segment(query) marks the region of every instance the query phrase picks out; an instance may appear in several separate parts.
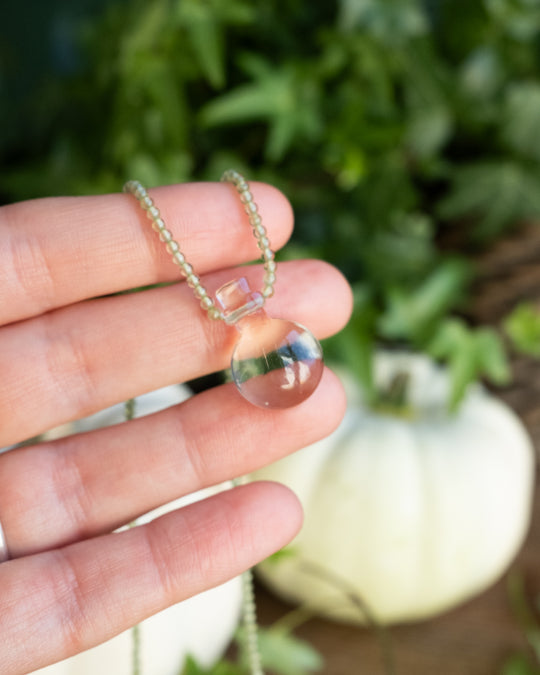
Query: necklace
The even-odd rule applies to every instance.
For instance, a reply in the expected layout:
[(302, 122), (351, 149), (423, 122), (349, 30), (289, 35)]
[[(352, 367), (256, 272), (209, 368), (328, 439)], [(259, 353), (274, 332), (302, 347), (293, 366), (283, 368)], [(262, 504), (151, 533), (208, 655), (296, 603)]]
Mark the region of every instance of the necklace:
[(247, 215), (262, 258), (264, 274), (262, 291), (252, 291), (246, 278), (242, 277), (226, 284), (216, 291), (214, 301), (185, 257), (146, 189), (137, 180), (128, 181), (124, 186), (124, 192), (130, 193), (136, 198), (188, 284), (192, 289), (195, 297), (212, 320), (221, 320), (239, 330), (240, 336), (232, 352), (231, 363), (232, 378), (241, 395), (253, 404), (265, 408), (286, 408), (299, 404), (313, 393), (321, 378), (323, 370), (323, 356), (320, 344), (308, 329), (298, 323), (283, 319), (269, 317), (264, 310), (264, 304), (274, 293), (277, 267), (267, 234), (248, 184), (241, 174), (233, 170), (227, 170), (221, 180), (232, 184), (238, 193)]

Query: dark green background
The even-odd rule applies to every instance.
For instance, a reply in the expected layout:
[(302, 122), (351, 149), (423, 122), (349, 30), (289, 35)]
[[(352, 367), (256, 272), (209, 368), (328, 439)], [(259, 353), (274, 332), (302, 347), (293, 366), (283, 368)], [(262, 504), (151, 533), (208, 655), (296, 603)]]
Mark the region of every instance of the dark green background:
[[(296, 0), (129, 0), (86, 2), (8, 3), (3, 9), (1, 44), (1, 198), (6, 202), (45, 195), (96, 193), (119, 190), (125, 179), (136, 177), (150, 185), (195, 179), (216, 180), (224, 168), (235, 167), (251, 177), (276, 183), (292, 201), (297, 221), (295, 237), (284, 255), (322, 257), (340, 266), (355, 288), (357, 308), (349, 329), (326, 349), (356, 370), (370, 393), (370, 353), (380, 343), (412, 346), (451, 363), (454, 381), (452, 404), (456, 405), (468, 381), (482, 374), (501, 384), (508, 379), (504, 346), (495, 327), (473, 328), (461, 318), (475, 276), (474, 253), (540, 212), (540, 78), (540, 3), (536, 0), (344, 0), (319, 4)], [(526, 326), (514, 321), (514, 332), (537, 335), (537, 317), (529, 313)]]

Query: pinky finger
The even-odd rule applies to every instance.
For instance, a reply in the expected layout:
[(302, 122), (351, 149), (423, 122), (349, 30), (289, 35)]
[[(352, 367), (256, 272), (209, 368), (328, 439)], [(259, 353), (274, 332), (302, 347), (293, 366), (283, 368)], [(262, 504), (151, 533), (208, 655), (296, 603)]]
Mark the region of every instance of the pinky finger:
[(273, 483), (256, 483), (222, 493), (165, 515), (150, 523), (118, 534), (111, 534), (71, 545), (64, 548), (0, 564), (0, 634), (3, 644), (2, 675), (21, 675), (68, 657), (105, 641), (160, 610), (232, 578), (288, 543), (298, 531), (302, 520), (300, 504), (288, 489)]

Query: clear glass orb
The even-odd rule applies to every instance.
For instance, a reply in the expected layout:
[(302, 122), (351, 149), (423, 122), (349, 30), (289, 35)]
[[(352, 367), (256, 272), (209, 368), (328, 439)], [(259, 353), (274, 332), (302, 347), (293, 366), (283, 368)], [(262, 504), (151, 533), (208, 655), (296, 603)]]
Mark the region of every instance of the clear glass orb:
[(235, 325), (241, 334), (232, 354), (231, 365), (232, 377), (240, 393), (253, 404), (265, 408), (285, 408), (297, 405), (311, 395), (320, 381), (323, 370), (323, 356), (320, 344), (308, 329), (295, 322), (268, 317), (260, 305), (260, 294), (251, 292), (245, 278), (229, 283), (217, 292), (216, 296), (224, 311), (226, 321)]

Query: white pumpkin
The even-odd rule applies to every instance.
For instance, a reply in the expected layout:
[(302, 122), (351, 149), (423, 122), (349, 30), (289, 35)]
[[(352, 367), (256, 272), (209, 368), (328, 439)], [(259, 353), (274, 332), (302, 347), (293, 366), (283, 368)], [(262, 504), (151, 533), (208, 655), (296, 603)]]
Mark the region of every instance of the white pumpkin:
[[(186, 656), (190, 653), (203, 667), (209, 667), (219, 660), (234, 635), (241, 614), (242, 592), (241, 579), (237, 578), (173, 606), (140, 623), (141, 669), (142, 675), (178, 675)], [(94, 675), (101, 672), (117, 675), (132, 675), (132, 661), (133, 639), (131, 630), (127, 630), (109, 641), (75, 656), (33, 672), (37, 675)], [(44, 435), (49, 440), (70, 434), (118, 423), (123, 420), (124, 405), (119, 404), (82, 420), (62, 426)], [(136, 399), (136, 417), (147, 415), (185, 400), (190, 395), (186, 387), (172, 386), (144, 395)], [(166, 512), (199, 500), (227, 487), (228, 484), (189, 495), (158, 509), (140, 518), (138, 522), (147, 522)]]
[[(259, 573), (269, 586), (286, 599), (307, 604), (330, 618), (361, 623), (365, 620), (357, 606), (347, 598), (341, 583), (363, 600), (380, 623), (393, 623), (427, 618), (483, 591), (505, 571), (523, 542), (530, 521), (535, 464), (534, 451), (522, 424), (509, 408), (478, 385), (471, 386), (457, 414), (449, 415), (446, 408), (449, 386), (448, 375), (427, 358), (418, 355), (379, 352), (375, 365), (375, 381), (380, 387), (388, 384), (397, 372), (409, 373), (409, 399), (413, 413), (408, 419), (375, 413), (362, 404), (357, 387), (342, 425), (333, 435), (256, 473), (254, 478), (280, 481), (294, 489), (304, 506), (305, 526), (291, 546), (291, 555), (259, 565)], [(327, 579), (309, 567), (310, 562), (326, 573)]]

